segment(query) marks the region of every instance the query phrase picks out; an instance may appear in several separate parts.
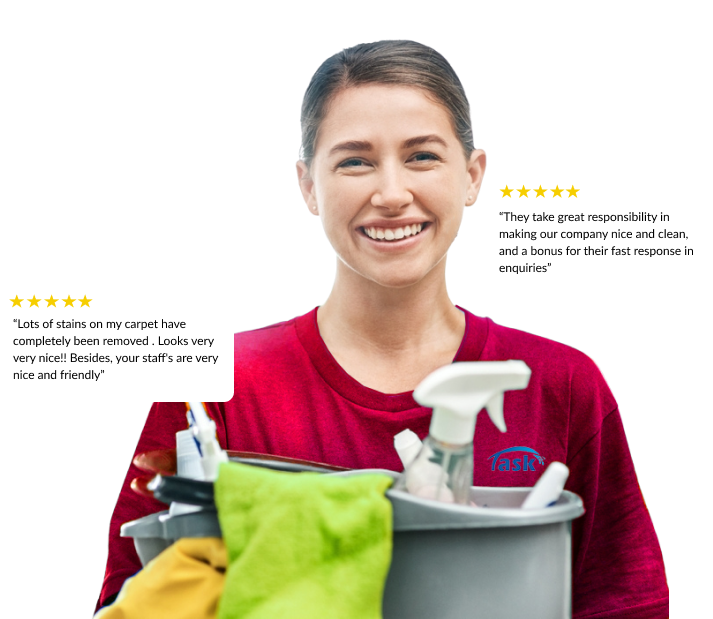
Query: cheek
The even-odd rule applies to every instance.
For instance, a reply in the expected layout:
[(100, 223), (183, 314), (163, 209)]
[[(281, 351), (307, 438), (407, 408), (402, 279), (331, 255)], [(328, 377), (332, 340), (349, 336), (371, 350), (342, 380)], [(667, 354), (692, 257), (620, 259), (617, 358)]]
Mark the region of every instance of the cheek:
[(331, 201), (320, 208), (320, 217), (324, 232), (331, 245), (336, 249), (343, 247), (349, 236), (350, 228), (350, 219), (346, 214), (345, 210), (339, 202)]
[(350, 221), (358, 215), (364, 202), (364, 192), (357, 183), (351, 183), (347, 186), (343, 183), (333, 183), (321, 187), (317, 194), (317, 199), (325, 231), (334, 230), (338, 227), (348, 227)]
[(465, 198), (460, 190), (459, 179), (447, 178), (442, 177), (436, 181), (423, 184), (419, 189), (418, 194), (425, 207), (430, 210), (439, 218), (444, 218), (443, 224), (450, 223), (450, 219), (456, 219), (455, 223), (459, 222), (462, 215), (461, 211), (465, 203)]

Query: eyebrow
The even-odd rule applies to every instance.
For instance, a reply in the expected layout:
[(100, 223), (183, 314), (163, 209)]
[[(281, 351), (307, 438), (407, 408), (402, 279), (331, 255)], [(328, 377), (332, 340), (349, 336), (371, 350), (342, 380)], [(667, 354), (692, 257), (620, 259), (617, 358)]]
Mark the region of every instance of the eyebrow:
[[(359, 151), (370, 151), (374, 148), (371, 143), (367, 141), (351, 140), (336, 145), (331, 149), (329, 155), (344, 151), (350, 152)], [(437, 143), (447, 148), (445, 140), (434, 134), (414, 137), (404, 141), (401, 148), (407, 149), (422, 145), (431, 142)]]

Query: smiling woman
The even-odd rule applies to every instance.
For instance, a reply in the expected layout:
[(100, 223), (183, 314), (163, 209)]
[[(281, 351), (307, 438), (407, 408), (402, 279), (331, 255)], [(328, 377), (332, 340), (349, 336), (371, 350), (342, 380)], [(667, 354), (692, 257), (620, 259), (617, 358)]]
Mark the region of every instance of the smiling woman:
[[(475, 202), (485, 168), (485, 152), (472, 148), (456, 134), (454, 113), (433, 93), (418, 85), (346, 80), (349, 85), (333, 93), (316, 132), (303, 131), (303, 139), (314, 140), (304, 145), (305, 158), (296, 165), (305, 202), (315, 215), (320, 215), (327, 236), (339, 259), (333, 291), (317, 313), (319, 329), (328, 349), (348, 374), (364, 385), (388, 394), (410, 390), (431, 371), (452, 361), (465, 333), (465, 315), (451, 303), (445, 288), (445, 258), (461, 224), (464, 206)], [(303, 125), (314, 126), (303, 114)], [(306, 99), (317, 89), (308, 88)], [(303, 110), (317, 107), (306, 103)], [(458, 100), (467, 102), (462, 92)], [(373, 78), (377, 71), (366, 72)]]
[[(297, 166), (301, 189), (311, 211), (321, 217), (326, 234), (339, 259), (333, 291), (317, 313), (319, 328), (326, 345), (343, 368), (363, 385), (391, 394), (412, 389), (420, 380), (436, 368), (452, 361), (460, 344), (465, 326), (465, 316), (449, 301), (445, 286), (445, 258), (461, 224), (464, 205), (475, 201), (485, 167), (485, 153), (474, 149), (467, 158), (454, 130), (450, 111), (419, 88), (386, 84), (367, 84), (348, 87), (334, 95), (318, 132), (312, 162), (300, 161)], [(365, 338), (372, 341), (365, 346), (360, 343)]]
[[(409, 41), (386, 41), (352, 47), (328, 59), (315, 74), (307, 90), (302, 110), (303, 157), (297, 164), (298, 182), (310, 213), (318, 215), (338, 260), (333, 288), (325, 303), (303, 316), (235, 337), (235, 394), (228, 403), (207, 403), (223, 448), (319, 461), (344, 467), (401, 469), (392, 441), (395, 434), (409, 427), (422, 437), (427, 435), (431, 412), (415, 404), (411, 391), (429, 372), (455, 361), (523, 359), (533, 372), (528, 389), (505, 394), (506, 435), (482, 420), (474, 450), (474, 478), (479, 486), (532, 486), (548, 461), (566, 462), (571, 472), (567, 488), (581, 495), (588, 513), (573, 524), (573, 616), (660, 618), (668, 616), (668, 592), (659, 545), (637, 483), (616, 402), (595, 365), (584, 354), (558, 343), (498, 325), (454, 305), (447, 294), (445, 259), (461, 225), (464, 209), (476, 201), (485, 169), (485, 153), (474, 148), (467, 98), (449, 63), (431, 48)], [(118, 538), (120, 524), (160, 509), (162, 505), (133, 495), (128, 484), (140, 471), (130, 468), (112, 519), (109, 560), (101, 602), (105, 604), (140, 565), (130, 541)], [(183, 403), (157, 403), (152, 407), (136, 453), (173, 446), (175, 433), (186, 427)], [(514, 467), (502, 454), (516, 450), (538, 455)]]

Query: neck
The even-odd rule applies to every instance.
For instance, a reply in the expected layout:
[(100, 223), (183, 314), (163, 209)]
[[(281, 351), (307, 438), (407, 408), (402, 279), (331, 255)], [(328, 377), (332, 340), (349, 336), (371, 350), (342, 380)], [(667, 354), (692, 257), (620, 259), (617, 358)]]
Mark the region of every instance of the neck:
[(322, 337), (330, 350), (339, 358), (335, 351), (366, 349), (378, 354), (395, 357), (421, 350), (441, 350), (445, 356), (456, 351), (462, 338), (465, 326), (465, 317), (449, 299), (445, 282), (445, 258), (422, 280), (413, 285), (399, 288), (388, 288), (367, 280), (339, 261), (335, 283), (328, 299), (318, 310), (318, 323)]

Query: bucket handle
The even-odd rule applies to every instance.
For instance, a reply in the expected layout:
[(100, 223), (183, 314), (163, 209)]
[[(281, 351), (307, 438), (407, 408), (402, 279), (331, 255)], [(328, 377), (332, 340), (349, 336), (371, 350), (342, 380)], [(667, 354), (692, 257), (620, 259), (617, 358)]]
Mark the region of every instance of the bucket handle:
[(177, 502), (192, 505), (215, 508), (214, 495), (214, 486), (213, 482), (201, 481), (175, 476), (165, 477), (161, 475), (156, 475), (146, 487), (153, 492), (153, 496), (165, 503)]

